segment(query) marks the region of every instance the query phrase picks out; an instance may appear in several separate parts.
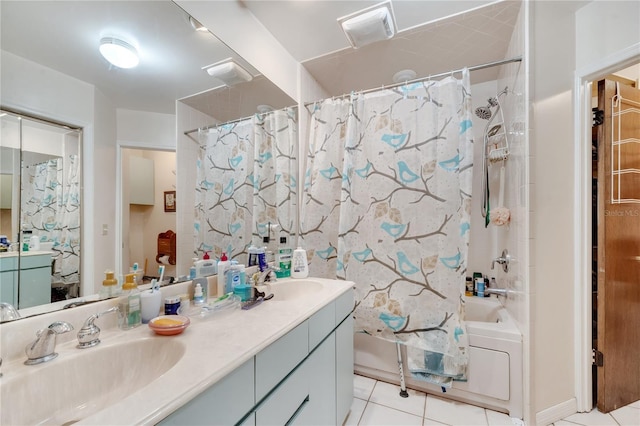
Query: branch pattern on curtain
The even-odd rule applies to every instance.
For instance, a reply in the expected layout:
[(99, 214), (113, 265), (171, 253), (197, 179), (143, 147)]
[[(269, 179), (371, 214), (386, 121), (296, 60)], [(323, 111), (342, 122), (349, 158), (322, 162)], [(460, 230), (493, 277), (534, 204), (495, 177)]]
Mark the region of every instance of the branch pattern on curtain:
[(232, 259), (246, 253), (253, 237), (258, 244), (267, 233), (268, 224), (279, 224), (282, 230), (296, 232), (297, 138), (297, 113), (295, 108), (287, 108), (229, 124), (225, 124), (199, 133), (200, 153), (197, 162), (196, 198), (194, 232), (194, 255), (200, 257), (206, 250), (218, 257), (224, 252)]
[(326, 100), (313, 106), (301, 218), (301, 238), (310, 258), (311, 275), (351, 280), (356, 283), (355, 330), (407, 345), (410, 370), (414, 376), (446, 386), (454, 379), (465, 380), (468, 346), (460, 300), (465, 278), (470, 218), (473, 148), (468, 71), (464, 70), (462, 80), (449, 77), (439, 82), (429, 81), (352, 97), (347, 100)]
[[(53, 242), (53, 251), (57, 254), (56, 259), (55, 274), (60, 274), (59, 279), (64, 284), (79, 283), (80, 222), (79, 156), (75, 155), (69, 155), (64, 166), (62, 158), (53, 159), (25, 168), (25, 177), (22, 187), (22, 224), (39, 237), (41, 242)], [(66, 175), (63, 180), (63, 175), (66, 170)]]

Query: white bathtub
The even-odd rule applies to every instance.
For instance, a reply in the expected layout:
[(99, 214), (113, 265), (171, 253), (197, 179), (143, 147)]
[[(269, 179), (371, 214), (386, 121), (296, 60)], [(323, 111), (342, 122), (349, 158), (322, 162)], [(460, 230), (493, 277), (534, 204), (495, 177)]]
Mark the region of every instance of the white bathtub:
[[(493, 296), (489, 298), (465, 297), (466, 324), (469, 337), (469, 363), (467, 373), (468, 382), (456, 382), (444, 394), (440, 387), (411, 378), (405, 361), (404, 369), (407, 386), (410, 388), (508, 413), (512, 417), (523, 418), (522, 345), (522, 336), (514, 321), (498, 299)], [(354, 338), (355, 352), (355, 369), (356, 373), (392, 383), (399, 383), (399, 376), (395, 343), (387, 342), (358, 332)], [(403, 357), (407, 358), (403, 347)]]

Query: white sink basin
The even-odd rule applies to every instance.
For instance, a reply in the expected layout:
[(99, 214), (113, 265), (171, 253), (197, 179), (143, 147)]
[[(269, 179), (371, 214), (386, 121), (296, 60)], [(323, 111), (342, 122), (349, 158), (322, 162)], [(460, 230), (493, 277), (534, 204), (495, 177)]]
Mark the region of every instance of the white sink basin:
[(321, 282), (310, 279), (286, 279), (288, 280), (277, 281), (271, 285), (271, 289), (274, 295), (273, 301), (287, 301), (309, 297), (322, 290), (323, 286)]
[(128, 396), (151, 382), (173, 367), (184, 354), (186, 346), (178, 340), (164, 337), (153, 337), (109, 346), (104, 344), (90, 349), (61, 352), (59, 357), (49, 362), (36, 366), (25, 366), (12, 376), (5, 367), (4, 376), (0, 381), (0, 398), (2, 405), (0, 424), (7, 425), (48, 424), (69, 425), (89, 416)]

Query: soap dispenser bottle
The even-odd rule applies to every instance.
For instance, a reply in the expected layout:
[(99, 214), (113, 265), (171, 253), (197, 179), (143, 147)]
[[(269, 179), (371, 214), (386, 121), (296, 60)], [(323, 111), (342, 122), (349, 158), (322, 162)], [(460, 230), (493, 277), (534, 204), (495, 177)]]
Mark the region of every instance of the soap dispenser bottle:
[(135, 274), (127, 274), (122, 288), (123, 294), (118, 300), (118, 324), (121, 329), (127, 330), (141, 325), (141, 301), (140, 294), (135, 281)]
[(225, 294), (225, 288), (227, 271), (230, 265), (230, 262), (227, 257), (225, 252), (223, 252), (217, 265), (217, 296), (221, 296)]
[(106, 276), (103, 282), (103, 295), (108, 298), (113, 297), (118, 294), (118, 288), (117, 286), (118, 282), (114, 275), (113, 271), (108, 270), (104, 272)]

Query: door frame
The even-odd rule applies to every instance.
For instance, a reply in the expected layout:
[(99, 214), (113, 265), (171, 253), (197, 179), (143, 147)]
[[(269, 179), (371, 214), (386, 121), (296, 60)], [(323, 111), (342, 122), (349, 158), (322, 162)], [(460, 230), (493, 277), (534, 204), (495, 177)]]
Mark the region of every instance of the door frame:
[[(115, 224), (116, 230), (115, 240), (116, 244), (116, 263), (115, 267), (116, 277), (123, 276), (126, 271), (122, 270), (124, 266), (122, 264), (123, 246), (124, 242), (123, 237), (123, 218), (125, 203), (123, 199), (123, 190), (122, 165), (123, 149), (132, 149), (171, 152), (177, 153), (176, 147), (170, 147), (154, 144), (148, 144), (143, 142), (123, 141), (118, 141), (116, 152), (116, 198), (115, 202), (116, 212)], [(177, 217), (176, 219), (176, 227), (177, 225)]]
[(640, 42), (612, 54), (576, 71), (574, 77), (574, 202), (577, 219), (574, 224), (574, 256), (576, 260), (574, 264), (574, 334), (575, 392), (578, 412), (589, 412), (593, 409), (592, 374), (592, 314), (591, 310), (592, 300), (591, 290), (592, 258), (592, 173), (591, 132), (592, 122), (591, 99), (591, 82), (619, 70), (640, 62)]

